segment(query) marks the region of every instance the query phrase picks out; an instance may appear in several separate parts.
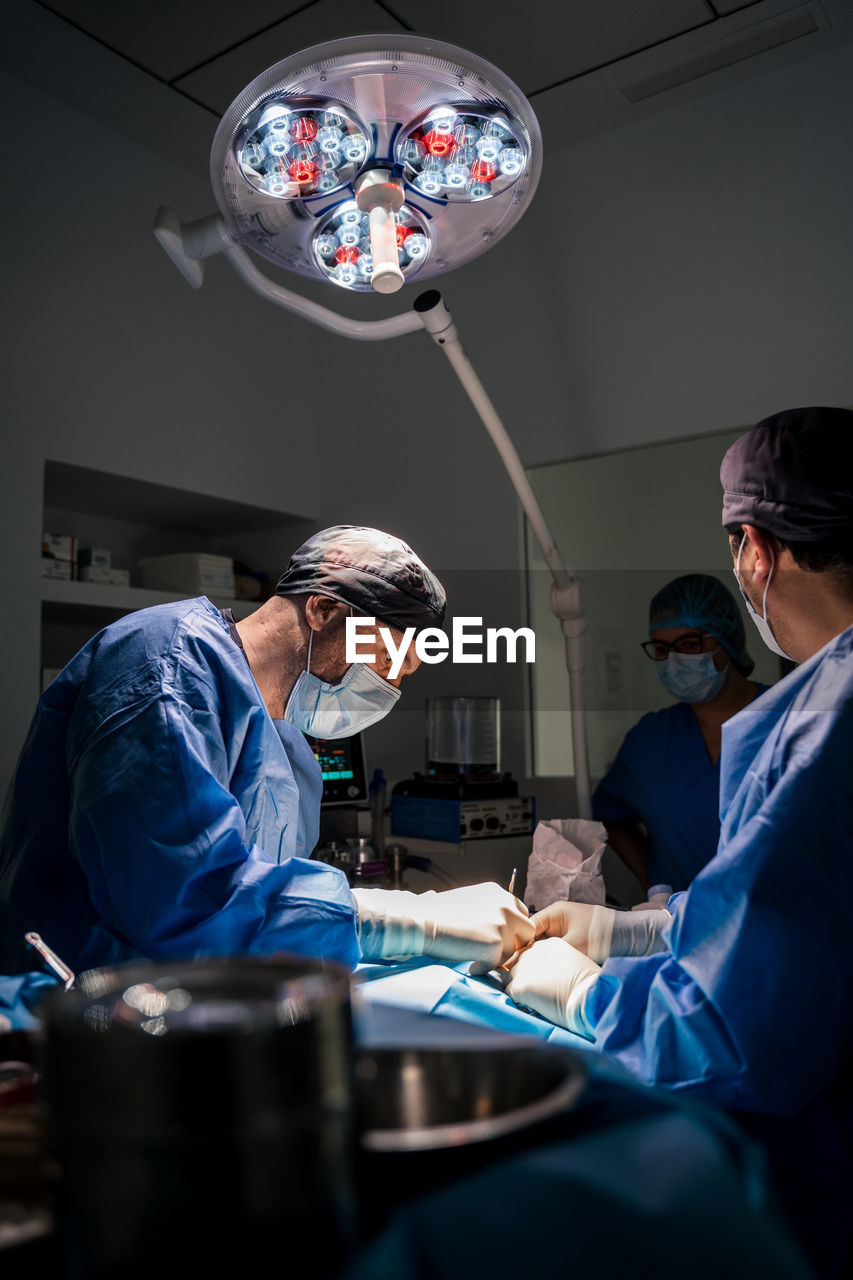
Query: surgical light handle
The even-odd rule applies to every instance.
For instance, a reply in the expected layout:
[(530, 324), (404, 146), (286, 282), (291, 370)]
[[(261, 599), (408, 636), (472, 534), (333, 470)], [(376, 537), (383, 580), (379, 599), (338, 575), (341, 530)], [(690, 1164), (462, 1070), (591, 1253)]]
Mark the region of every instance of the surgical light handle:
[(580, 610), (580, 581), (566, 569), (514, 446), (463, 349), (454, 324), (437, 290), (430, 290), (416, 298), (413, 311), (381, 320), (365, 321), (352, 320), (287, 289), (266, 277), (255, 265), (248, 253), (233, 241), (223, 219), (215, 214), (188, 224), (181, 223), (176, 213), (166, 206), (158, 208), (153, 234), (192, 287), (202, 287), (205, 259), (221, 253), (250, 288), (264, 298), (336, 334), (359, 340), (382, 340), (425, 329), (444, 352), (495, 445), (552, 574), (551, 607), (564, 633), (571, 698), (571, 715), (578, 817), (591, 818), (590, 782), (583, 704), (583, 636), (587, 621)]

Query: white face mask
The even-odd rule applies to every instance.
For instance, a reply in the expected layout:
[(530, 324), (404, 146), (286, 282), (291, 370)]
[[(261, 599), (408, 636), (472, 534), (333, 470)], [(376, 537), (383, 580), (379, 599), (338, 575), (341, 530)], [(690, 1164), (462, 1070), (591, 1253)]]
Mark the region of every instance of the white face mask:
[(767, 618), (767, 597), (768, 591), (775, 567), (775, 559), (771, 553), (771, 561), (770, 570), (767, 576), (762, 601), (762, 616), (758, 614), (746, 594), (741, 584), (739, 574), (743, 548), (747, 540), (744, 534), (739, 547), (736, 565), (733, 571), (750, 616), (757, 628), (762, 640), (768, 648), (779, 656), (788, 660), (792, 660), (786, 652), (781, 648), (776, 639), (771, 626)]
[(726, 667), (719, 671), (714, 664), (714, 655), (718, 650), (712, 652), (693, 655), (680, 654), (672, 650), (666, 660), (657, 664), (657, 675), (662, 686), (675, 697), (684, 702), (701, 704), (712, 700), (722, 689), (726, 676)]
[(331, 740), (348, 737), (367, 728), (387, 715), (399, 699), (401, 691), (376, 673), (364, 662), (353, 663), (340, 682), (334, 686), (309, 673), (313, 631), (310, 635), (306, 668), (297, 678), (284, 711), (284, 719), (312, 737)]

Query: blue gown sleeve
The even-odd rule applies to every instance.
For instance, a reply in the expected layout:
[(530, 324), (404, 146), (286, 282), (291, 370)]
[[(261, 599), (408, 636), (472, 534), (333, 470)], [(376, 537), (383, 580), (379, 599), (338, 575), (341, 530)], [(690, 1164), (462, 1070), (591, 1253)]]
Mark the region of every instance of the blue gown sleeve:
[(56, 977), (36, 971), (29, 971), (22, 974), (12, 976), (0, 975), (0, 1032), (11, 1030), (27, 1030), (37, 1028), (40, 1024), (35, 1012), (40, 1001), (48, 994), (60, 986), (59, 981)]
[[(95, 963), (136, 954), (155, 958), (215, 954), (288, 952), (336, 959), (354, 968), (358, 958), (355, 907), (345, 874), (327, 864), (285, 854), (295, 843), (298, 821), (298, 789), (275, 796), (263, 774), (240, 780), (244, 806), (275, 810), (280, 839), (270, 849), (248, 840), (246, 815), (231, 788), (242, 766), (216, 696), (220, 691), (185, 677), (182, 686), (159, 683), (155, 692), (121, 700), (120, 710), (100, 721), (86, 738), (71, 768), (70, 843), (86, 878), (99, 921), (85, 951)], [(248, 714), (265, 715), (261, 706)]]
[(836, 1080), (853, 1053), (853, 967), (851, 963), (849, 903), (853, 900), (853, 781), (849, 768), (851, 749), (850, 719), (808, 724), (802, 715), (775, 771), (750, 770), (743, 786), (752, 793), (741, 820), (725, 825), (719, 852), (682, 896), (672, 902), (671, 953), (640, 959), (607, 961), (585, 1009), (595, 1026), (596, 1044), (645, 1081), (735, 1109), (793, 1115)]

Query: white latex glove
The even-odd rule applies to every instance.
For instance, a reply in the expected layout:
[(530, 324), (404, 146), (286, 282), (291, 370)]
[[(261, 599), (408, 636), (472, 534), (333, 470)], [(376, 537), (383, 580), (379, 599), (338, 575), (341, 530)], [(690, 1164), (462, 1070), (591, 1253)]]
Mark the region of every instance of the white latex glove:
[(510, 967), (510, 980), (503, 990), (519, 1005), (540, 1014), (552, 1022), (588, 1039), (594, 1039), (594, 1034), (584, 1015), (583, 1005), (587, 995), (597, 980), (601, 968), (562, 938), (548, 938), (536, 942), (520, 954)]
[(538, 938), (561, 938), (599, 964), (611, 956), (642, 956), (667, 949), (666, 933), (671, 919), (670, 912), (663, 910), (623, 911), (571, 901), (555, 902), (531, 917)]
[(643, 911), (651, 909), (663, 909), (667, 907), (669, 900), (673, 895), (671, 890), (668, 889), (650, 896), (647, 901), (636, 904), (630, 909), (633, 911)]
[(358, 911), (359, 941), (363, 959), (396, 959), (419, 955), (427, 955), (453, 962), (472, 960), (483, 962), (485, 968), (491, 968), (533, 940), (534, 932), (526, 905), (495, 883), (486, 883), (439, 892), (429, 891), (418, 894), (402, 890), (352, 889)]

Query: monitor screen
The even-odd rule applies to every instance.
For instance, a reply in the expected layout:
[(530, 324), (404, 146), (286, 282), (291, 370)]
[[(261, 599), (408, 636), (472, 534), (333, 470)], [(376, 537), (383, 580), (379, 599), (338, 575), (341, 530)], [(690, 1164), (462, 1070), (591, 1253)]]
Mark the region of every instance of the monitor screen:
[(356, 805), (368, 800), (368, 791), (364, 753), (361, 735), (357, 734), (349, 738), (332, 740), (321, 739), (305, 735), (320, 765), (323, 778), (322, 805)]

